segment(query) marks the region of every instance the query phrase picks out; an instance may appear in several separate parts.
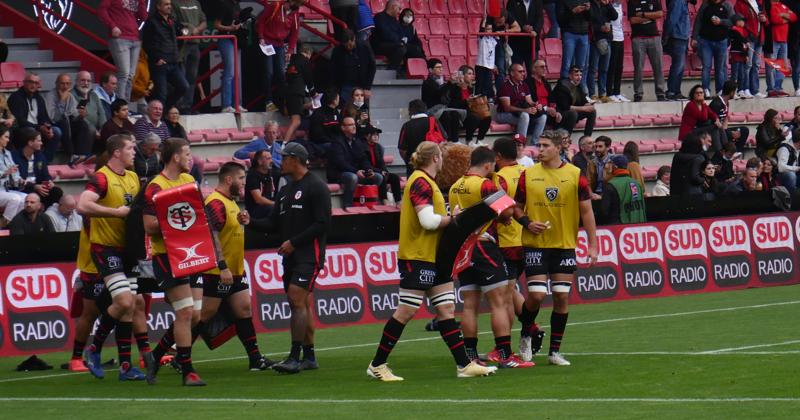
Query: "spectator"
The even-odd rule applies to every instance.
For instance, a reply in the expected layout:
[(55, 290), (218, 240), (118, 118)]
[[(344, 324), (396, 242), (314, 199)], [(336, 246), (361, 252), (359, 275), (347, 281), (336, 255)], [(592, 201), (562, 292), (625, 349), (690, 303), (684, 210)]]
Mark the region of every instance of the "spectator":
[[(171, 17), (172, 11), (171, 0), (156, 0), (156, 11), (150, 15), (142, 29), (142, 45), (147, 54), (150, 76), (153, 83), (153, 89), (151, 97), (158, 100), (168, 109), (178, 102), (188, 90), (189, 86), (179, 63), (177, 37), (179, 30), (176, 23)], [(168, 81), (171, 88), (169, 90)]]
[[(108, 47), (117, 70), (117, 77), (119, 85), (115, 86), (117, 96), (129, 101), (136, 67), (139, 60), (140, 50), (142, 45), (139, 32), (139, 23), (148, 19), (148, 2), (144, 0), (131, 1), (125, 0), (101, 0), (100, 4), (97, 9), (97, 15), (101, 22), (108, 28), (110, 37)], [(110, 104), (116, 98), (111, 96), (107, 103)]]
[(186, 139), (187, 137), (187, 133), (184, 127), (180, 123), (180, 113), (177, 107), (174, 106), (168, 110), (167, 117), (164, 122), (167, 127), (169, 133), (168, 137), (176, 137)]
[(702, 76), (702, 84), (706, 98), (710, 99), (711, 95), (709, 90), (712, 64), (715, 71), (715, 92), (720, 92), (727, 77), (728, 34), (731, 27), (731, 17), (735, 14), (730, 4), (721, 0), (705, 0), (699, 9), (694, 23), (692, 47), (699, 52), (703, 63)]
[(784, 127), (788, 127), (789, 136), (793, 136), (795, 129), (800, 128), (800, 106), (795, 106), (793, 113), (793, 119), (786, 123)]
[(411, 156), (419, 144), (426, 140), (431, 124), (437, 126), (440, 132), (444, 132), (440, 124), (433, 116), (429, 117), (426, 113), (427, 109), (423, 100), (416, 99), (409, 102), (408, 113), (411, 119), (404, 123), (401, 129), (398, 142), (398, 152), (403, 159), (407, 166), (407, 173), (410, 175), (413, 170), (411, 166)]
[(555, 103), (557, 111), (561, 113), (563, 117), (558, 127), (566, 130), (571, 134), (578, 121), (585, 119), (584, 135), (588, 136), (592, 135), (596, 119), (596, 111), (594, 106), (587, 101), (587, 95), (582, 80), (582, 71), (578, 66), (573, 66), (570, 70), (568, 79), (561, 79), (552, 92), (551, 97), (551, 102)]
[(271, 156), (272, 167), (271, 172), (273, 179), (273, 185), (278, 185), (280, 177), (280, 168), (282, 160), (281, 152), (285, 143), (280, 137), (278, 122), (269, 119), (264, 126), (264, 136), (253, 140), (243, 147), (238, 150), (234, 153), (234, 158), (242, 160), (249, 159), (254, 159), (256, 152), (263, 150), (268, 152)]
[[(793, 85), (795, 91), (793, 96), (800, 96), (800, 24), (796, 23), (789, 26), (789, 31), (787, 39), (789, 60)], [(800, 18), (800, 2), (787, 0), (781, 2), (788, 7), (795, 16)]]
[(611, 158), (607, 168), (607, 179), (602, 196), (601, 210), (605, 224), (634, 223), (646, 223), (646, 214), (643, 184), (632, 177), (627, 168), (629, 160), (623, 155), (616, 155)]
[(101, 131), (99, 144), (104, 146), (98, 150), (98, 144), (95, 144), (94, 153), (102, 153), (105, 149), (104, 145), (106, 140), (113, 135), (118, 134), (132, 134), (136, 131), (134, 125), (128, 118), (129, 111), (127, 102), (123, 99), (116, 99), (111, 105), (112, 113), (112, 117), (108, 119), (102, 128)]
[(511, 72), (510, 77), (506, 79), (497, 96), (499, 103), (495, 117), (495, 121), (501, 124), (510, 124), (516, 126), (516, 133), (526, 137), (528, 144), (532, 144), (539, 139), (531, 135), (535, 132), (541, 133), (547, 120), (547, 114), (543, 112), (544, 108), (532, 99), (531, 92), (525, 81), (525, 71), (522, 64), (516, 63), (511, 65)]
[(722, 150), (716, 153), (712, 159), (712, 163), (717, 167), (715, 175), (718, 181), (725, 184), (732, 183), (735, 179), (735, 175), (733, 163), (737, 153), (736, 148), (732, 143), (728, 143), (723, 146)]
[(781, 129), (781, 114), (777, 111), (773, 109), (769, 109), (765, 112), (763, 122), (758, 125), (756, 133), (756, 155), (762, 159), (766, 157), (773, 157), (779, 145), (785, 140), (789, 133), (787, 126)]
[[(611, 22), (618, 18), (616, 10), (610, 3), (611, 0), (592, 0), (591, 5), (591, 14), (592, 24), (590, 54), (587, 82), (588, 88), (588, 93), (592, 100), (598, 100), (604, 103), (611, 102), (607, 95), (607, 74), (610, 63), (611, 53), (610, 45), (613, 38)], [(595, 86), (597, 86), (597, 96), (595, 96)]]
[(298, 53), (292, 55), (286, 73), (287, 88), (286, 103), (287, 112), (291, 119), (285, 138), (289, 141), (295, 140), (295, 134), (301, 123), (301, 119), (308, 109), (311, 109), (312, 103), (306, 102), (306, 98), (311, 95), (315, 95), (314, 81), (310, 59), (313, 53), (311, 45), (303, 44)]
[(565, 163), (571, 163), (574, 156), (574, 152), (571, 148), (572, 142), (570, 135), (568, 131), (561, 129), (556, 130), (556, 134), (560, 135), (560, 154), (561, 160)]
[(14, 218), (9, 224), (9, 229), (12, 236), (55, 232), (49, 218), (42, 216), (42, 211), (43, 205), (40, 196), (34, 193), (31, 193), (26, 196), (23, 211), (18, 214)]
[(656, 183), (651, 193), (651, 197), (665, 197), (670, 195), (670, 180), (671, 170), (670, 166), (664, 165), (659, 168), (657, 172), (657, 176)]
[[(495, 65), (497, 69), (495, 76), (495, 81), (494, 86), (498, 93), (505, 80), (511, 60), (511, 56), (508, 56), (507, 51), (512, 52), (508, 37), (499, 37), (497, 45), (495, 49)], [(496, 17), (487, 16), (486, 21), (486, 25), (491, 27), (494, 32), (508, 32), (517, 33), (521, 31), (520, 25), (516, 21), (514, 16), (509, 13), (508, 9), (500, 10), (500, 16)]]
[(58, 201), (63, 193), (60, 188), (55, 186), (49, 173), (48, 165), (44, 155), (41, 150), (42, 146), (41, 134), (35, 130), (29, 127), (24, 127), (18, 133), (23, 147), (13, 152), (12, 156), (17, 167), (20, 178), (25, 182), (20, 187), (20, 191), (27, 193), (35, 192), (41, 197), (47, 207), (53, 203)]
[(346, 24), (346, 29), (337, 24), (333, 25), (336, 37), (339, 41), (344, 42), (344, 33), (346, 30), (355, 31), (358, 25), (359, 11), (359, 0), (329, 0), (329, 4), (332, 15)]
[(29, 127), (38, 131), (45, 142), (45, 155), (47, 163), (52, 160), (61, 143), (62, 133), (61, 129), (54, 125), (47, 111), (46, 101), (39, 92), (41, 81), (38, 75), (34, 73), (27, 73), (23, 81), (23, 86), (9, 96), (8, 101), (9, 108), (20, 128)]
[(610, 161), (613, 156), (610, 149), (612, 141), (608, 136), (600, 136), (595, 139), (594, 146), (594, 156), (592, 160), (594, 168), (594, 172), (587, 171), (587, 179), (592, 191), (592, 200), (600, 200), (602, 196), (605, 182), (605, 170), (606, 166)]
[[(747, 31), (744, 26), (745, 22), (740, 15), (735, 15), (731, 18), (732, 26), (729, 34), (731, 73), (731, 81), (736, 82), (738, 86), (738, 91), (734, 93), (736, 98), (747, 98), (743, 93), (747, 88), (747, 83), (749, 83), (749, 78), (746, 73), (747, 52), (750, 47)], [(725, 85), (722, 86), (724, 91)]]
[(699, 177), (702, 181), (701, 185), (696, 185), (689, 188), (689, 194), (701, 196), (704, 201), (712, 201), (723, 191), (725, 187), (719, 183), (716, 177), (717, 166), (712, 162), (706, 159), (701, 165), (701, 169)]
[[(443, 89), (442, 97), (448, 110), (458, 110), (462, 118), (461, 119), (465, 132), (465, 143), (469, 145), (476, 130), (478, 131), (476, 142), (477, 146), (485, 145), (483, 141), (491, 123), (491, 115), (484, 118), (477, 116), (469, 110), (468, 100), (472, 95), (474, 89), (475, 77), (475, 72), (471, 67), (464, 65), (459, 68), (460, 77), (452, 79), (450, 83), (446, 84)], [(459, 138), (458, 122), (456, 125), (444, 125), (448, 135), (448, 140), (452, 142), (458, 142)]]
[(422, 47), (422, 43), (413, 24), (415, 19), (413, 11), (409, 8), (404, 8), (399, 15), (399, 21), (401, 26), (402, 34), (401, 39), (404, 39), (404, 43), (406, 47), (406, 58), (425, 58), (425, 54)]
[(147, 182), (160, 173), (163, 169), (163, 165), (161, 161), (159, 151), (162, 140), (156, 133), (150, 132), (145, 137), (143, 141), (139, 142), (136, 146), (134, 161), (134, 169), (138, 176), (142, 184), (146, 185)]
[(358, 41), (369, 45), (371, 36), (375, 26), (372, 10), (367, 0), (359, 0), (358, 11), (359, 16), (358, 17), (357, 29)]
[(747, 192), (759, 191), (758, 174), (758, 170), (753, 168), (746, 168), (744, 173), (739, 181), (729, 184), (727, 188), (725, 189), (724, 194), (729, 195), (736, 195)]
[[(797, 20), (797, 15), (779, 0), (770, 0), (769, 21), (772, 37), (772, 51), (769, 58), (783, 61), (784, 65), (788, 67), (788, 47), (789, 23), (794, 24)], [(776, 72), (770, 65), (766, 65), (767, 87), (769, 97), (782, 97), (789, 96), (782, 88), (782, 84), (785, 77), (781, 71)]]
[(579, 149), (577, 154), (572, 158), (572, 164), (581, 169), (581, 173), (583, 176), (587, 176), (587, 170), (596, 173), (593, 162), (593, 154), (594, 142), (590, 136), (582, 136), (579, 140)]
[(712, 137), (715, 151), (721, 149), (720, 132), (722, 125), (717, 114), (705, 102), (705, 97), (704, 90), (701, 85), (696, 85), (690, 89), (691, 101), (686, 104), (682, 116), (678, 139), (683, 140), (691, 133), (698, 135), (701, 133), (709, 133)]
[(445, 108), (441, 101), (441, 93), (442, 87), (445, 83), (445, 79), (443, 75), (443, 63), (437, 58), (432, 58), (427, 60), (428, 74), (427, 78), (423, 81), (421, 91), (421, 98), (428, 109), (429, 115), (435, 115), (437, 111)]
[(798, 162), (798, 150), (800, 150), (800, 129), (795, 129), (792, 136), (792, 139), (788, 139), (781, 143), (776, 152), (777, 165), (777, 170), (781, 185), (787, 188), (790, 193), (794, 193), (800, 185), (800, 176), (797, 175), (800, 170), (800, 162)]
[(357, 124), (357, 134), (359, 138), (363, 138), (366, 134), (365, 131), (371, 124), (369, 114), (369, 106), (365, 101), (366, 99), (365, 90), (358, 87), (356, 87), (347, 95), (351, 98), (345, 105), (342, 112), (342, 117), (348, 116), (354, 118)]
[(272, 175), (272, 168), (273, 166), (272, 155), (268, 150), (262, 149), (255, 152), (251, 160), (251, 166), (247, 173), (245, 184), (245, 208), (252, 218), (264, 218), (269, 216), (272, 212), (275, 203), (273, 200), (275, 189), (274, 179)]
[(348, 28), (342, 34), (342, 43), (334, 48), (331, 58), (331, 65), (335, 72), (334, 76), (335, 84), (339, 89), (342, 102), (348, 102), (353, 88), (362, 87), (367, 98), (371, 97), (371, 91), (376, 69), (375, 59), (369, 46), (356, 41), (355, 33)]
[(729, 126), (729, 119), (728, 117), (730, 100), (735, 96), (737, 89), (736, 81), (729, 80), (724, 83), (721, 94), (712, 100), (709, 106), (716, 114), (721, 124), (720, 142), (724, 144), (729, 142), (734, 144), (739, 153), (743, 153), (745, 145), (749, 136), (749, 129), (743, 126), (734, 128)]
[(623, 148), (623, 154), (626, 158), (628, 163), (627, 168), (632, 178), (638, 182), (642, 187), (641, 193), (646, 194), (646, 186), (643, 178), (640, 164), (640, 160), (638, 143), (632, 141), (628, 141)]
[(383, 176), (374, 170), (369, 161), (364, 143), (356, 137), (356, 124), (353, 118), (347, 117), (342, 119), (341, 126), (341, 135), (335, 138), (331, 145), (327, 164), (328, 178), (329, 182), (342, 184), (342, 205), (345, 208), (353, 205), (353, 195), (357, 184), (374, 185), (380, 186), (383, 181)]
[(560, 29), (557, 17), (556, 8), (556, 0), (543, 0), (543, 5), (548, 17), (548, 21), (550, 25), (550, 28), (548, 32), (544, 37), (547, 38), (560, 38)]
[(82, 216), (78, 214), (76, 207), (77, 203), (74, 197), (70, 195), (63, 195), (59, 201), (53, 204), (46, 210), (44, 214), (49, 220), (54, 232), (77, 232), (81, 230), (83, 222)]
[(72, 94), (78, 102), (78, 111), (80, 119), (85, 120), (89, 127), (91, 132), (92, 142), (96, 141), (100, 136), (100, 131), (105, 123), (108, 119), (102, 103), (98, 95), (92, 88), (92, 77), (90, 72), (86, 71), (79, 71), (76, 75), (76, 82)]
[(402, 76), (402, 71), (405, 65), (405, 60), (409, 55), (410, 50), (408, 45), (409, 39), (405, 36), (406, 33), (398, 19), (401, 9), (400, 0), (388, 0), (384, 10), (374, 16), (375, 26), (375, 30), (371, 39), (373, 50), (376, 54), (388, 56), (388, 69), (397, 71), (398, 76)]
[(700, 176), (703, 162), (706, 160), (703, 151), (703, 145), (699, 137), (694, 134), (689, 134), (683, 139), (680, 150), (673, 157), (671, 171), (675, 173), (675, 177), (670, 177), (670, 196), (683, 196), (689, 194), (703, 184), (703, 180)]
[(671, 59), (671, 64), (668, 77), (666, 97), (670, 100), (686, 100), (687, 98), (681, 94), (682, 89), (681, 86), (684, 74), (686, 61), (688, 44), (690, 37), (691, 28), (689, 11), (688, 6), (689, 3), (696, 4), (696, 0), (667, 0), (666, 7), (666, 15), (662, 39), (665, 40), (664, 49)]
[(16, 121), (14, 116), (11, 112), (9, 108), (6, 95), (0, 93), (0, 126), (10, 128), (14, 125)]
[(623, 24), (624, 15), (621, 0), (612, 0), (612, 4), (618, 16), (617, 19), (611, 21), (612, 32), (611, 55), (608, 73), (606, 90), (612, 102), (630, 102), (630, 99), (621, 94), (621, 84), (623, 67), (624, 45), (625, 34)]
[[(762, 163), (763, 165), (760, 177), (760, 182), (761, 186), (760, 190), (767, 191), (771, 191), (774, 187), (779, 186), (784, 186), (777, 175), (776, 170), (776, 162), (772, 157), (767, 159), (763, 159)], [(794, 193), (794, 190), (790, 190), (787, 188), (790, 192)]]
[[(533, 64), (533, 70), (530, 77), (526, 79), (526, 83), (531, 94), (531, 97), (537, 110), (530, 137), (532, 145), (538, 145), (538, 141), (539, 137), (547, 125), (556, 126), (561, 123), (562, 115), (556, 108), (556, 104), (550, 101), (551, 91), (551, 87), (549, 83), (546, 79), (546, 66), (544, 60), (538, 59)], [(547, 117), (545, 119), (541, 118), (543, 114)]]
[[(495, 94), (493, 86), (493, 75), (498, 72), (496, 62), (496, 53), (498, 42), (498, 38), (491, 36), (478, 36), (478, 48), (475, 68), (476, 78), (476, 86), (475, 93), (478, 95), (483, 95), (489, 100), (493, 100)], [(491, 25), (486, 23), (486, 19), (482, 19), (479, 32), (493, 32)]]
[[(221, 84), (221, 105), (223, 113), (246, 112), (248, 111), (241, 107), (241, 75), (234, 75), (235, 70), (235, 62), (239, 53), (234, 47), (234, 41), (230, 39), (217, 39), (217, 47), (222, 61), (223, 69)], [(215, 6), (209, 9), (212, 23), (212, 27), (221, 35), (236, 35), (243, 27), (239, 19), (240, 7), (239, 0), (218, 0), (210, 3)], [(238, 102), (234, 104), (234, 88), (238, 94)], [(238, 76), (239, 84), (235, 85), (236, 76)]]
[(664, 17), (660, 0), (639, 0), (628, 2), (628, 11), (627, 15), (631, 25), (632, 47), (634, 70), (634, 102), (641, 102), (643, 95), (643, 77), (645, 54), (649, 59), (653, 73), (656, 97), (658, 101), (666, 101), (662, 64), (662, 46), (656, 21)]
[[(100, 75), (100, 83), (94, 90), (101, 102), (101, 104), (106, 115), (107, 120), (112, 117), (111, 105), (117, 98), (116, 91), (118, 87), (118, 79), (112, 72), (106, 72)], [(106, 150), (104, 146), (102, 150)]]
[(18, 191), (19, 186), (23, 185), (23, 180), (20, 178), (18, 168), (8, 147), (10, 140), (10, 131), (7, 127), (0, 125), (0, 205), (3, 209), (2, 217), (0, 215), (0, 229), (4, 229), (13, 218), (23, 209), (25, 194)]
[(48, 91), (44, 96), (48, 114), (55, 125), (59, 127), (62, 133), (62, 146), (69, 160), (69, 166), (73, 167), (77, 163), (83, 162), (91, 153), (91, 149), (94, 138), (94, 130), (90, 130), (86, 121), (79, 117), (78, 108), (78, 100), (71, 94), (72, 86), (71, 78), (66, 72), (57, 76), (55, 89)]
[(338, 108), (339, 104), (339, 95), (336, 89), (330, 89), (322, 95), (322, 107), (314, 112), (310, 120), (310, 139), (313, 151), (310, 155), (318, 157), (324, 156), (335, 138), (341, 135), (340, 125), (341, 119)]
[(134, 125), (134, 132), (137, 143), (143, 141), (148, 133), (152, 132), (158, 135), (163, 141), (170, 137), (169, 127), (162, 121), (163, 111), (163, 106), (161, 101), (154, 99), (148, 103), (146, 115), (136, 121)]
[[(560, 29), (562, 33), (562, 56), (560, 74), (560, 79), (568, 79), (573, 67), (579, 68), (582, 74), (586, 74), (588, 70), (588, 63), (590, 47), (589, 42), (589, 34), (591, 22), (591, 2), (586, 0), (563, 0), (556, 3)], [(587, 83), (584, 79), (580, 84), (583, 91), (587, 93)]]
[[(400, 187), (400, 179), (398, 175), (390, 172), (387, 168), (384, 159), (384, 148), (379, 141), (381, 130), (370, 125), (365, 131), (365, 147), (369, 162), (375, 172), (379, 174), (383, 177), (383, 181), (379, 186), (379, 197), (385, 205), (395, 205), (402, 195), (402, 191)], [(390, 185), (391, 189), (391, 198), (387, 190)]]
[(266, 112), (273, 112), (278, 111), (278, 107), (273, 103), (273, 84), (281, 88), (285, 83), (284, 70), (286, 66), (286, 54), (294, 51), (297, 45), (299, 30), (299, 8), (305, 0), (290, 0), (286, 2), (262, 1), (264, 8), (258, 19), (257, 28), (260, 46), (266, 49), (265, 59), (264, 92), (266, 100)]
[[(181, 48), (179, 60), (182, 64), (186, 81), (189, 87), (182, 99), (178, 104), (179, 108), (185, 113), (192, 113), (191, 109), (194, 102), (194, 95), (196, 88), (196, 81), (198, 73), (200, 54), (200, 40), (196, 39), (184, 40)], [(183, 27), (182, 35), (195, 36), (201, 35), (207, 30), (207, 20), (199, 0), (176, 0), (173, 9), (176, 21)]]
[[(748, 38), (751, 46), (748, 52), (748, 58), (745, 67), (745, 72), (749, 79), (745, 90), (741, 96), (748, 98), (757, 97), (762, 98), (767, 96), (763, 93), (759, 93), (759, 77), (758, 72), (761, 66), (761, 56), (766, 38), (768, 23), (765, 11), (761, 8), (762, 0), (737, 0), (734, 6), (734, 11), (743, 17)], [(769, 37), (771, 40), (771, 33)]]
[[(543, 6), (541, 0), (511, 0), (507, 2), (506, 9), (509, 15), (519, 27), (521, 32), (531, 34), (535, 38), (525, 37), (514, 37), (508, 40), (508, 44), (511, 48), (513, 53), (511, 59), (512, 63), (518, 63), (523, 65), (526, 70), (530, 71), (533, 58), (538, 58), (538, 42), (543, 26)], [(535, 52), (533, 42), (536, 42)]]
[(517, 151), (517, 162), (521, 165), (526, 168), (534, 165), (535, 161), (530, 157), (528, 152), (525, 150), (527, 138), (526, 137), (518, 134), (515, 134), (513, 138), (515, 142)]

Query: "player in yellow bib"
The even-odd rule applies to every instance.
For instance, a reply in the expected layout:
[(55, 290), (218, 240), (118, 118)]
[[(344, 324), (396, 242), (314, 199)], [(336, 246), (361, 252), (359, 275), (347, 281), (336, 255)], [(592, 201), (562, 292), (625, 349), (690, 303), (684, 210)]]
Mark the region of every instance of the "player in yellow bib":
[(455, 296), (453, 283), (448, 273), (437, 273), (435, 262), (443, 229), (454, 220), (446, 214), (444, 197), (434, 180), (443, 163), (442, 154), (437, 144), (425, 141), (417, 147), (411, 158), (411, 163), (415, 169), (409, 178), (404, 191), (400, 217), (400, 233), (398, 249), (398, 265), (400, 274), (399, 305), (385, 327), (375, 355), (367, 370), (368, 375), (381, 381), (402, 381), (403, 377), (395, 376), (385, 361), (399, 339), (406, 324), (413, 318), (426, 295), (437, 313), (438, 327), (441, 335), (457, 363), (457, 377), (485, 376), (494, 373), (497, 368), (482, 366), (475, 361), (470, 361), (466, 353), (461, 330), (455, 320)]
[(593, 264), (597, 256), (596, 226), (591, 203), (591, 192), (586, 178), (580, 175), (580, 169), (561, 160), (559, 153), (560, 137), (554, 131), (544, 131), (539, 140), (539, 163), (525, 170), (521, 175), (515, 196), (518, 205), (515, 211), (515, 219), (525, 228), (522, 232), (522, 244), (524, 248), (528, 293), (520, 318), (523, 324), (521, 333), (520, 354), (527, 360), (532, 359), (531, 336), (537, 332), (533, 330), (540, 305), (548, 291), (547, 282), (550, 278), (553, 301), (553, 310), (550, 321), (551, 334), (548, 360), (550, 364), (565, 366), (570, 364), (560, 353), (560, 346), (567, 322), (568, 312), (568, 298), (577, 267), (575, 250), (580, 220), (587, 233), (589, 244), (588, 249), (589, 265)]
[(97, 318), (99, 314), (95, 301), (104, 289), (104, 285), (92, 260), (89, 239), (90, 217), (83, 217), (83, 225), (79, 237), (79, 245), (76, 264), (78, 270), (81, 288), (75, 292), (81, 294), (81, 314), (75, 322), (75, 337), (73, 343), (73, 353), (69, 363), (69, 371), (84, 372), (88, 370), (83, 361), (83, 351), (93, 323)]
[[(464, 334), (464, 341), (468, 356), (473, 360), (478, 359), (477, 345), (478, 341), (478, 334), (477, 318), (482, 294), (486, 296), (490, 306), (492, 330), (494, 334), (495, 344), (494, 350), (489, 355), (489, 360), (498, 363), (500, 368), (525, 368), (534, 366), (533, 362), (525, 362), (511, 351), (510, 323), (507, 313), (506, 296), (507, 282), (507, 272), (504, 259), (497, 244), (497, 221), (493, 220), (484, 225), (479, 231), (479, 236), (472, 253), (470, 266), (458, 274), (460, 285), (460, 292), (464, 302), (461, 326)], [(480, 203), (485, 198), (499, 191), (493, 181), (487, 178), (494, 170), (496, 158), (495, 152), (485, 147), (478, 147), (472, 151), (470, 158), (470, 166), (466, 174), (455, 182), (451, 187), (448, 195), (450, 207), (468, 208)], [(509, 209), (500, 216), (507, 221), (512, 214), (513, 209)]]
[[(124, 249), (126, 245), (126, 235), (125, 218), (128, 214), (134, 196), (139, 192), (140, 184), (136, 173), (126, 169), (133, 166), (134, 150), (134, 140), (128, 135), (113, 135), (106, 142), (107, 164), (98, 170), (87, 185), (86, 189), (80, 196), (78, 207), (79, 213), (91, 218), (89, 236), (92, 259), (113, 301), (107, 311), (107, 316), (102, 317), (98, 330), (109, 331), (114, 327), (118, 338), (117, 342), (120, 360), (119, 380), (142, 380), (145, 376), (130, 363), (132, 324), (135, 306), (134, 294), (131, 289), (130, 271), (132, 267), (124, 267)], [(100, 333), (87, 351), (87, 366), (92, 374), (99, 378), (104, 378), (104, 372), (100, 363), (100, 353), (105, 337)]]

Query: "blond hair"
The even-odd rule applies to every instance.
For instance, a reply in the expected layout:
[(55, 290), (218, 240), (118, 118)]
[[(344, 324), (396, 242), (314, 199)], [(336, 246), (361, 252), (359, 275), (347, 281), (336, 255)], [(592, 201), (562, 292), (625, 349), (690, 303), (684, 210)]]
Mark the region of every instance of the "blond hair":
[(438, 155), (441, 153), (437, 144), (429, 141), (422, 141), (417, 147), (411, 158), (411, 163), (414, 169), (420, 169), (429, 165), (433, 160), (434, 156)]

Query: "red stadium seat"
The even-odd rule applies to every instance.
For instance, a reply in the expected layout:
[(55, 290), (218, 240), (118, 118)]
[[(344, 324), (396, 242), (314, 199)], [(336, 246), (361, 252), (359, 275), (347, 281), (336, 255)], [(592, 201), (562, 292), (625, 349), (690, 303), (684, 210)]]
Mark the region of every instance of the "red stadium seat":
[(426, 60), (419, 58), (409, 58), (407, 61), (407, 74), (410, 79), (425, 79), (428, 73), (427, 69)]
[(466, 1), (468, 12), (473, 15), (484, 15), (484, 0), (468, 0)]
[(558, 77), (560, 73), (561, 61), (561, 56), (545, 56), (545, 62), (547, 70), (547, 74), (549, 78)]
[(470, 31), (476, 32), (480, 29), (482, 18), (480, 17), (470, 17), (467, 19), (468, 25), (468, 27)]
[(341, 186), (338, 184), (327, 184), (328, 188), (331, 193), (337, 193), (341, 190)]
[[(469, 53), (470, 57), (477, 55), (478, 49), (478, 41), (476, 37), (468, 37)], [(475, 62), (471, 58), (470, 63)]]
[(449, 35), (450, 33), (449, 24), (447, 19), (439, 17), (434, 17), (429, 20), (430, 33), (433, 35)]
[(416, 30), (418, 35), (426, 35), (430, 34), (429, 23), (426, 18), (415, 17), (413, 25)]
[(456, 15), (464, 15), (468, 13), (466, 2), (465, 0), (449, 0), (448, 5), (449, 3), (449, 10), (451, 14)]
[(0, 64), (0, 89), (15, 89), (21, 87), (25, 76), (25, 69), (22, 63), (16, 62), (5, 62)]
[(226, 128), (224, 129), (217, 129), (216, 132), (220, 134), (227, 134), (231, 139), (235, 141), (252, 140), (254, 136), (253, 132), (245, 130), (241, 131), (235, 128)]
[(467, 64), (466, 58), (462, 56), (450, 56), (452, 57), (448, 57), (448, 64), (451, 71), (456, 71), (462, 66)]
[(437, 15), (444, 16), (449, 14), (448, 9), (445, 0), (430, 0), (429, 4), (430, 13), (433, 15)]
[(447, 56), (450, 54), (447, 41), (442, 38), (433, 38), (429, 40), (430, 53), (434, 56)]
[(547, 55), (558, 56), (560, 57), (562, 54), (562, 44), (560, 39), (554, 38), (544, 38), (544, 49)]
[[(243, 127), (242, 131), (248, 131), (253, 132), (253, 134), (257, 137), (263, 137), (264, 135), (264, 127)], [(278, 129), (281, 133), (282, 137), (285, 132), (285, 130)]]
[(416, 15), (429, 15), (431, 12), (428, 6), (429, 2), (428, 0), (411, 0), (410, 4), (412, 9)]
[[(449, 40), (449, 50), (451, 55), (454, 56), (466, 57), (466, 40), (463, 38), (451, 37)], [(477, 51), (471, 51), (474, 53)]]
[(385, 8), (386, 0), (370, 0), (369, 3), (373, 14), (376, 14), (383, 11)]
[(457, 34), (464, 35), (468, 33), (467, 21), (462, 18), (451, 18), (449, 20), (450, 34)]

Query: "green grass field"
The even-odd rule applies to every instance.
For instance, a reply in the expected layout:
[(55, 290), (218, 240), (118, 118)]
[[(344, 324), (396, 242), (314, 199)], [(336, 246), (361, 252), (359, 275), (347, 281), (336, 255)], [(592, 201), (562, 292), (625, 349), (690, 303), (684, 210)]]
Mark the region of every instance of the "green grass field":
[[(797, 418), (800, 406), (800, 286), (778, 287), (576, 306), (572, 308), (562, 350), (573, 364), (569, 367), (548, 366), (542, 354), (536, 357), (537, 366), (531, 369), (503, 370), (488, 378), (457, 379), (451, 356), (437, 334), (423, 331), (424, 321), (410, 323), (389, 361), (394, 371), (407, 379), (400, 383), (380, 383), (365, 376), (365, 369), (372, 356), (383, 325), (373, 325), (321, 330), (317, 334), (317, 356), (322, 369), (290, 376), (270, 372), (248, 372), (241, 346), (236, 338), (212, 353), (199, 344), (193, 355), (197, 370), (210, 386), (186, 390), (174, 370), (162, 369), (157, 386), (118, 382), (113, 371), (102, 382), (85, 373), (77, 374), (60, 371), (20, 373), (12, 371), (21, 358), (0, 359), (0, 418), (108, 418), (114, 416), (176, 418), (283, 418), (303, 416), (321, 418), (512, 418), (594, 418), (601, 419), (682, 418)], [(289, 347), (287, 333), (260, 335), (261, 349), (276, 359)], [(53, 366), (67, 360), (68, 352), (42, 356)], [(490, 333), (482, 333), (479, 345), (486, 352), (494, 344)], [(540, 314), (539, 323), (549, 324), (548, 308)], [(488, 316), (481, 317), (482, 331), (488, 331)], [(103, 359), (115, 356), (115, 349), (106, 348)]]

